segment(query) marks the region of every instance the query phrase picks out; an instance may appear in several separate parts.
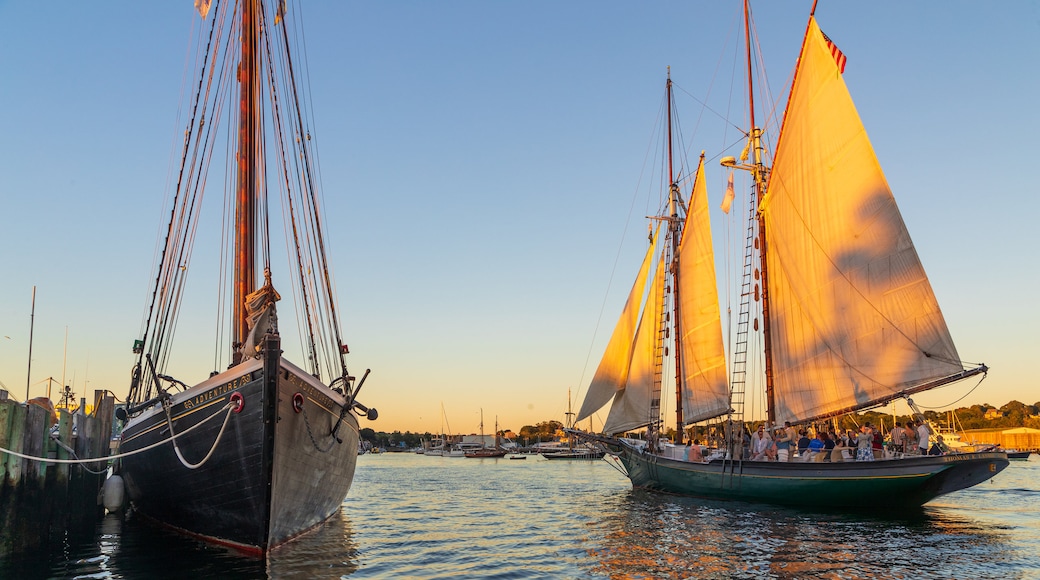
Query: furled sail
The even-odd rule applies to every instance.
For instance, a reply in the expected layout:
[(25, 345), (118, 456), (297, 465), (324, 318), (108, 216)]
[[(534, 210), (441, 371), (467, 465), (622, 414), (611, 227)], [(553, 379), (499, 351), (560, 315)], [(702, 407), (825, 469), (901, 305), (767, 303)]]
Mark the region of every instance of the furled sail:
[(256, 355), (266, 333), (278, 333), (276, 302), (281, 299), (280, 295), (272, 285), (270, 269), (265, 269), (264, 275), (265, 281), (263, 286), (246, 296), (245, 305), (247, 316), (248, 335), (242, 347), (245, 361)]
[(683, 417), (687, 424), (719, 416), (728, 412), (730, 402), (712, 243), (707, 196), (702, 159), (697, 171), (678, 252), (678, 273), (676, 285), (679, 289), (680, 304), (678, 317), (681, 352), (681, 370), (683, 381)]
[(814, 19), (810, 18), (785, 116), (769, 184), (760, 210), (765, 218), (770, 320), (772, 333), (776, 421), (799, 421), (882, 403), (920, 384), (964, 370), (929, 282), (830, 49)]
[(625, 388), (628, 378), (640, 309), (648, 280), (653, 257), (658, 247), (660, 226), (654, 234), (654, 241), (648, 249), (620, 317), (616, 325), (575, 421), (580, 421), (590, 416), (601, 408), (614, 397), (615, 393)]
[(660, 385), (661, 366), (657, 364), (657, 354), (662, 346), (661, 326), (664, 294), (664, 281), (666, 269), (663, 252), (658, 261), (653, 281), (642, 312), (631, 354), (630, 368), (625, 386), (616, 392), (607, 418), (604, 422), (603, 432), (610, 434), (620, 433), (648, 425), (651, 421), (652, 397), (660, 395), (660, 389), (655, 389), (655, 384)]

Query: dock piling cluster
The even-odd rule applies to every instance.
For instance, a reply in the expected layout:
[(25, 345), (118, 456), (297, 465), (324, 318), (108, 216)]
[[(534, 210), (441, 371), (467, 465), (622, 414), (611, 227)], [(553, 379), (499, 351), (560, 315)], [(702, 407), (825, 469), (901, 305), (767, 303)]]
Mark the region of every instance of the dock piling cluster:
[(0, 448), (32, 457), (53, 459), (100, 458), (98, 462), (81, 465), (61, 464), (21, 457), (0, 451), (0, 557), (45, 546), (52, 537), (59, 537), (76, 526), (92, 525), (105, 512), (99, 501), (99, 492), (104, 481), (110, 447), (115, 400), (104, 391), (95, 391), (95, 404), (90, 415), (84, 414), (85, 400), (74, 412), (64, 409), (49, 409), (42, 405), (21, 403), (10, 399), (6, 391), (0, 391)]

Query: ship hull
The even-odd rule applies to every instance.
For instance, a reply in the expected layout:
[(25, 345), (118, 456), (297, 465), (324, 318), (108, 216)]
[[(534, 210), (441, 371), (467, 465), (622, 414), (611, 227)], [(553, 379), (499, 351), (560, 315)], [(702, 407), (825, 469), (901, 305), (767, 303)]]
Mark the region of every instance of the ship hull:
[(541, 456), (548, 460), (589, 460), (589, 461), (602, 459), (605, 455), (605, 452), (589, 450), (590, 451), (564, 451), (549, 453), (542, 453)]
[(622, 445), (620, 458), (634, 487), (717, 500), (732, 500), (820, 508), (870, 508), (919, 506), (941, 495), (976, 485), (993, 477), (1008, 465), (1007, 455), (999, 452), (956, 454), (860, 462), (737, 462), (717, 460), (706, 463), (687, 462), (650, 454)]
[[(358, 447), (358, 424), (352, 413), (345, 413), (334, 439), (331, 435), (345, 403), (345, 398), (276, 354), (267, 360), (246, 362), (172, 397), (170, 407), (173, 432), (178, 433), (176, 450), (170, 442), (121, 459), (121, 470), (134, 510), (152, 521), (215, 544), (227, 546), (247, 554), (261, 555), (316, 527), (338, 510), (354, 477)], [(131, 420), (121, 434), (120, 453), (128, 453), (170, 439), (170, 423), (164, 410), (157, 405)], [(204, 425), (183, 433), (203, 421)]]
[(488, 449), (483, 449), (464, 453), (466, 458), (493, 458), (504, 457), (508, 453), (504, 450)]

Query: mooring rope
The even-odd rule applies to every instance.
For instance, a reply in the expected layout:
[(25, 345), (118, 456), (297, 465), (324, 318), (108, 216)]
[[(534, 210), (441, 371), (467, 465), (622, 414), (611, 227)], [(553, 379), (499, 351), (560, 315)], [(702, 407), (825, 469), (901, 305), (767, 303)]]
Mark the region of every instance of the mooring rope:
[[(191, 432), (200, 427), (215, 417), (219, 415), (218, 411), (182, 432), (177, 434), (173, 434), (171, 429), (171, 437), (136, 450), (98, 458), (76, 459), (60, 459), (44, 458), (27, 455), (8, 449), (0, 447), (0, 453), (4, 453), (24, 459), (48, 463), (63, 464), (74, 464), (78, 465), (102, 461), (108, 461), (138, 454), (159, 447)], [(230, 401), (224, 408), (230, 411), (236, 404)], [(225, 418), (225, 427), (227, 422), (227, 418)]]
[[(49, 437), (59, 446), (66, 450), (73, 458), (78, 459), (79, 458), (74, 449), (62, 442), (59, 437), (59, 433), (52, 432)], [(97, 471), (94, 470), (86, 466), (86, 462), (85, 462), (79, 466), (92, 475), (100, 475), (104, 473), (108, 470), (107, 466)], [(107, 457), (103, 458), (95, 458), (94, 461), (107, 461)]]
[[(221, 439), (232, 413), (240, 404), (230, 401), (224, 406), (227, 411), (221, 428), (211, 448), (204, 458), (199, 462), (195, 464), (189, 463), (183, 456), (175, 439), (173, 428), (172, 419), (170, 415), (168, 400), (163, 403), (168, 425), (172, 438), (175, 452), (182, 465), (189, 469), (196, 469), (200, 467), (208, 461), (214, 452), (218, 444)], [(215, 416), (219, 413), (219, 411), (209, 416), (206, 420)]]

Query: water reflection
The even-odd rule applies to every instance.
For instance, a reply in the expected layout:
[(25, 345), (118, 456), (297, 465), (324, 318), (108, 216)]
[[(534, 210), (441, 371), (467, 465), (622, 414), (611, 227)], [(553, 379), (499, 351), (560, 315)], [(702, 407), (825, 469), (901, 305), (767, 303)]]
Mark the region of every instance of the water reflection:
[(1008, 534), (999, 527), (987, 527), (950, 509), (930, 508), (910, 511), (901, 516), (888, 513), (876, 517), (864, 514), (821, 513), (733, 502), (717, 502), (632, 490), (618, 508), (597, 524), (602, 534), (602, 547), (589, 551), (599, 562), (592, 570), (610, 578), (696, 577), (701, 578), (852, 578), (877, 577), (928, 578), (1007, 578), (1008, 571), (994, 572), (994, 554), (1013, 551)]
[[(108, 515), (98, 524), (96, 532), (78, 543), (75, 539), (66, 546), (66, 552), (80, 557), (64, 558), (40, 577), (101, 578), (216, 578), (240, 579), (297, 577), (302, 578), (339, 578), (353, 574), (358, 569), (358, 551), (349, 520), (341, 513), (337, 513), (322, 527), (271, 553), (265, 562), (216, 547), (164, 530), (138, 518)], [(18, 570), (29, 574), (29, 569), (23, 566)]]
[(338, 578), (352, 574), (358, 569), (359, 552), (350, 521), (341, 511), (330, 518), (322, 528), (304, 536), (278, 550), (273, 551), (268, 557), (267, 566), (270, 577), (279, 578), (294, 576), (301, 578)]
[(931, 578), (1040, 578), (1040, 492), (1034, 489), (1040, 477), (1040, 461), (1010, 466), (990, 482), (940, 498), (921, 509), (893, 514), (818, 512), (734, 502), (714, 502), (635, 490), (605, 462), (564, 463), (546, 461), (470, 460), (384, 454), (361, 457), (355, 482), (341, 512), (320, 529), (272, 553), (265, 562), (243, 557), (163, 530), (138, 519), (111, 516), (84, 530), (70, 531), (44, 551), (0, 561), (0, 578), (347, 578), (445, 578), (591, 579), (636, 578)]

